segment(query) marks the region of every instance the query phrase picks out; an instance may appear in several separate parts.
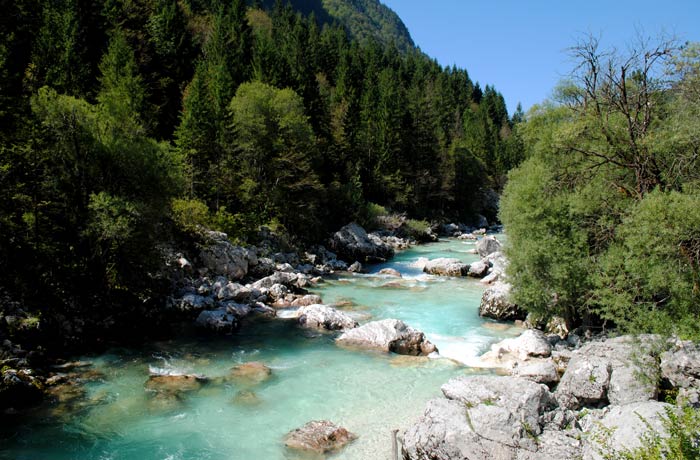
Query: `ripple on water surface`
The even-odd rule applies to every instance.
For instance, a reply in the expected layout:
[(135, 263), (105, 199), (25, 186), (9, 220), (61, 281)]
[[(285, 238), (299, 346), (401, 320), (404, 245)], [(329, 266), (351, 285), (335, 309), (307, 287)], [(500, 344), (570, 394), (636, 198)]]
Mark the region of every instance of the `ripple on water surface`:
[[(213, 339), (191, 337), (152, 344), (143, 351), (120, 349), (91, 359), (105, 377), (87, 385), (86, 401), (79, 408), (41, 415), (16, 429), (15, 435), (6, 441), (0, 457), (4, 459), (215, 460), (282, 460), (299, 458), (283, 447), (282, 438), (287, 432), (315, 419), (330, 419), (360, 436), (357, 440), (331, 459), (390, 459), (391, 429), (404, 429), (421, 414), (427, 400), (440, 396), (440, 385), (452, 377), (478, 371), (464, 366), (492, 343), (514, 332), (488, 327), (478, 316), (478, 306), (483, 288), (477, 281), (463, 278), (439, 278), (423, 274), (415, 262), (420, 258), (455, 257), (470, 263), (478, 258), (467, 251), (474, 246), (454, 239), (406, 250), (389, 263), (370, 267), (370, 273), (330, 280), (317, 291), (327, 303), (334, 303), (360, 320), (397, 318), (422, 331), (439, 347), (443, 359), (429, 359), (341, 349), (333, 344), (334, 335), (298, 329), (292, 319), (269, 320), (250, 325), (233, 337)], [(199, 374), (209, 376), (209, 381), (193, 391), (154, 394), (143, 389), (150, 372), (164, 375)], [(257, 384), (229, 378), (232, 365), (259, 360), (272, 369), (271, 377)], [(376, 274), (381, 268), (396, 268), (404, 278), (393, 278)]]

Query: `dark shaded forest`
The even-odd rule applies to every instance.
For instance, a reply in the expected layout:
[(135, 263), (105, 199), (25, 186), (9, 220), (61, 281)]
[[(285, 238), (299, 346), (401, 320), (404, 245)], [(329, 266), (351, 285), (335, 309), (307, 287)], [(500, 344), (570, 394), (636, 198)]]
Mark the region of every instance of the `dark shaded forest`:
[[(157, 248), (201, 225), (222, 231), (241, 244), (254, 243), (263, 224), (299, 244), (322, 241), (329, 233), (352, 220), (362, 221), (377, 205), (420, 219), (468, 219), (477, 211), (495, 219), (495, 208), (483, 208), (484, 196), (502, 187), (506, 171), (519, 162), (522, 149), (516, 126), (523, 114), (508, 115), (503, 97), (492, 87), (473, 83), (466, 70), (442, 67), (421, 52), (374, 29), (363, 29), (356, 15), (370, 4), (339, 13), (343, 2), (329, 2), (327, 17), (306, 16), (280, 1), (270, 6), (238, 0), (138, 0), (132, 1), (24, 0), (4, 3), (0, 44), (0, 237), (0, 285), (12, 299), (40, 312), (51, 312), (51, 321), (78, 317), (100, 306), (100, 316), (116, 323), (129, 320), (130, 309), (160, 298), (152, 276), (159, 262)], [(345, 24), (333, 18), (354, 17)]]

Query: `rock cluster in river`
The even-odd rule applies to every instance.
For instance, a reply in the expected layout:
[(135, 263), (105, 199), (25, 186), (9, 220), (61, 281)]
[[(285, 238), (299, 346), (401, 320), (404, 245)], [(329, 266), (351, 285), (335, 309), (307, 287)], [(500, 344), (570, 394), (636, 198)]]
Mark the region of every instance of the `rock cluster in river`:
[[(546, 336), (538, 331), (528, 331), (519, 338), (509, 339), (497, 344), (482, 358), (484, 366), (499, 366), (511, 376), (465, 376), (451, 380), (442, 387), (444, 398), (430, 401), (422, 417), (404, 433), (403, 454), (405, 460), (492, 458), (508, 460), (582, 458), (586, 460), (600, 460), (606, 453), (639, 447), (641, 436), (651, 428), (664, 436), (668, 435), (660, 420), (673, 405), (658, 401), (659, 389), (653, 376), (661, 376), (661, 386), (678, 392), (678, 403), (698, 405), (700, 349), (693, 343), (650, 336), (635, 337), (599, 338), (575, 348), (555, 335)], [(654, 351), (660, 344), (669, 350), (658, 356)]]
[(435, 345), (428, 341), (423, 333), (408, 326), (402, 321), (394, 319), (386, 319), (379, 321), (373, 321), (357, 328), (346, 331), (336, 339), (337, 343), (344, 346), (372, 349), (406, 355), (425, 356), (437, 351)]

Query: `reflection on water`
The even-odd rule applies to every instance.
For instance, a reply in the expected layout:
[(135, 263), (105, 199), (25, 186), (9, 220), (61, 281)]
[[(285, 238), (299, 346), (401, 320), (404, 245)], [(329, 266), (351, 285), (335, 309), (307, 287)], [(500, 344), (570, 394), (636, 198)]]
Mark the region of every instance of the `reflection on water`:
[[(474, 243), (451, 240), (406, 250), (389, 263), (370, 267), (371, 274), (343, 276), (329, 281), (316, 291), (327, 302), (363, 321), (396, 317), (423, 331), (438, 346), (442, 358), (430, 359), (342, 349), (333, 345), (335, 336), (297, 328), (293, 319), (262, 320), (244, 327), (236, 336), (223, 338), (185, 337), (151, 344), (146, 350), (121, 349), (90, 358), (101, 375), (85, 385), (85, 392), (77, 395), (74, 403), (56, 406), (40, 412), (29, 422), (12, 430), (0, 455), (1, 459), (218, 460), (285, 460), (297, 458), (282, 445), (282, 437), (289, 431), (315, 419), (330, 419), (360, 436), (356, 441), (330, 459), (390, 459), (392, 428), (405, 428), (421, 413), (427, 400), (440, 395), (439, 386), (453, 376), (484, 371), (464, 366), (493, 342), (514, 333), (512, 329), (483, 322), (476, 313), (483, 288), (476, 280), (431, 277), (422, 273), (416, 262), (419, 258), (456, 257), (468, 263), (478, 258), (468, 253)], [(232, 366), (252, 361), (262, 362), (273, 371), (270, 378), (248, 384), (228, 377)], [(163, 391), (146, 391), (144, 386), (150, 372), (166, 376), (197, 375), (208, 377), (199, 384), (173, 382)], [(382, 267), (400, 270), (403, 278), (375, 275)]]

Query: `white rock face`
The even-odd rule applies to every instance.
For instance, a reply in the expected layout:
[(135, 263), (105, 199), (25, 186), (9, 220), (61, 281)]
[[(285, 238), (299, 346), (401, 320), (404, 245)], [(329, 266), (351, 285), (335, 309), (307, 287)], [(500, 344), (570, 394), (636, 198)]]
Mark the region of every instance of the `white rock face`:
[(664, 427), (661, 420), (665, 413), (665, 409), (674, 407), (668, 404), (656, 401), (635, 402), (622, 406), (612, 406), (605, 416), (600, 420), (599, 424), (594, 424), (584, 444), (583, 455), (584, 460), (604, 460), (600, 452), (601, 447), (597, 440), (604, 430), (612, 430), (608, 446), (612, 452), (623, 450), (632, 450), (641, 446), (640, 437), (651, 429), (663, 437), (668, 436), (667, 431)]
[(200, 246), (199, 258), (203, 264), (204, 270), (208, 275), (221, 275), (226, 277), (231, 280), (237, 280), (242, 278), (248, 273), (249, 265), (253, 265), (258, 262), (255, 253), (244, 248), (235, 246), (230, 243), (225, 233), (206, 230), (204, 234), (206, 242)]
[(509, 355), (515, 359), (520, 360), (525, 360), (532, 357), (550, 357), (552, 349), (551, 345), (542, 332), (538, 330), (530, 329), (523, 332), (520, 336), (510, 339), (506, 339), (491, 346), (491, 350), (484, 355), (484, 359), (493, 358), (507, 359)]
[(394, 252), (392, 248), (386, 243), (381, 240), (378, 236), (369, 234), (362, 227), (354, 223), (345, 226), (333, 235), (331, 242), (331, 248), (346, 260), (358, 261), (362, 263), (369, 262), (383, 262), (393, 256)]
[(438, 258), (426, 262), (423, 268), (423, 271), (430, 274), (444, 276), (461, 276), (467, 273), (469, 269), (469, 265), (465, 264), (458, 259), (454, 258)]
[(501, 251), (502, 247), (501, 243), (493, 236), (485, 236), (476, 243), (476, 248), (480, 257), (484, 258), (491, 254), (496, 252)]
[(479, 309), (479, 315), (485, 317), (491, 318), (504, 321), (519, 319), (523, 319), (525, 316), (524, 312), (517, 307), (510, 299), (511, 285), (501, 281), (497, 281), (483, 293)]
[(342, 330), (351, 329), (357, 327), (358, 323), (353, 319), (347, 315), (331, 307), (324, 305), (317, 304), (301, 307), (298, 311), (298, 320), (301, 326), (319, 329), (332, 330)]
[(426, 339), (423, 333), (408, 326), (402, 321), (394, 319), (387, 319), (368, 323), (360, 327), (344, 332), (336, 341), (339, 345), (373, 349), (400, 354), (417, 356), (422, 355), (426, 356), (433, 352), (438, 351), (436, 347)]
[(485, 276), (488, 272), (490, 268), (488, 261), (484, 260), (479, 261), (471, 263), (469, 266), (467, 275), (471, 277), (481, 278)]

